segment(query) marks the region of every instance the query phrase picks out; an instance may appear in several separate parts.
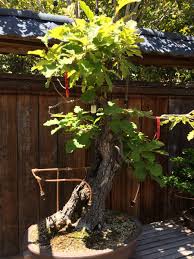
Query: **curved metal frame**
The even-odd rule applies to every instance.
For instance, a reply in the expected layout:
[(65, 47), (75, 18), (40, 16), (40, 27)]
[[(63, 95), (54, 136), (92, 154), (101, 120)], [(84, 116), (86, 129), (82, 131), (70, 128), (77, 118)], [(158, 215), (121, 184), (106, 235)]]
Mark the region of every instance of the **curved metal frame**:
[[(90, 185), (86, 180), (79, 178), (70, 178), (72, 179), (65, 178), (59, 179), (59, 173), (62, 171), (68, 171), (79, 170), (83, 168), (72, 168), (66, 167), (68, 168), (48, 168), (40, 169), (36, 168), (31, 170), (32, 173), (34, 177), (37, 181), (40, 189), (40, 195), (44, 197), (45, 193), (43, 190), (43, 188), (41, 182), (56, 182), (57, 184), (57, 199), (56, 204), (57, 202), (56, 208), (58, 212), (59, 209), (59, 182), (82, 182), (88, 187), (90, 195), (89, 200), (89, 204), (91, 204), (92, 198), (92, 190)], [(35, 173), (43, 173), (45, 172), (53, 172), (57, 173), (57, 178), (49, 179), (43, 179)], [(89, 167), (83, 167), (85, 170), (91, 168)]]

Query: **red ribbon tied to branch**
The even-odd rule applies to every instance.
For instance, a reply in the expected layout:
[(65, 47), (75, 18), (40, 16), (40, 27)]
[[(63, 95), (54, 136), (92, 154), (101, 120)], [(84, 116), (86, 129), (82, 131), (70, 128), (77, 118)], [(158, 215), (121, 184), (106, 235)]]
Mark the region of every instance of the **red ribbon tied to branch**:
[(161, 133), (160, 130), (160, 117), (158, 116), (154, 117), (156, 118), (156, 132), (154, 138), (156, 138), (158, 141), (160, 138)]
[(70, 95), (69, 86), (68, 74), (66, 71), (64, 74), (65, 87), (66, 95), (67, 99)]

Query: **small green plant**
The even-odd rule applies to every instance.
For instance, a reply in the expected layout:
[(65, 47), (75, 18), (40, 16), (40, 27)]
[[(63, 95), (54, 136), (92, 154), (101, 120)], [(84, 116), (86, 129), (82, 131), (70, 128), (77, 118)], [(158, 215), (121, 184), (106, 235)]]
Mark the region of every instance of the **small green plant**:
[(180, 156), (175, 157), (171, 159), (173, 166), (172, 174), (169, 176), (164, 176), (164, 182), (166, 186), (169, 186), (179, 190), (182, 192), (190, 194), (194, 196), (194, 149), (192, 148), (186, 148), (188, 149), (184, 149)]

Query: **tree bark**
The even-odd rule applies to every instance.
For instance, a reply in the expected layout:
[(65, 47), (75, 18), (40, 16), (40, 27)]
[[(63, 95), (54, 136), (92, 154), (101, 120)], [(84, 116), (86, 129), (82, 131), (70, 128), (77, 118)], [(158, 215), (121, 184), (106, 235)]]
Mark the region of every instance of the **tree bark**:
[(109, 129), (105, 126), (101, 134), (96, 141), (95, 146), (96, 154), (96, 158), (95, 165), (91, 171), (87, 175), (85, 180), (91, 187), (92, 194), (92, 198), (90, 202), (89, 201), (90, 193), (87, 186), (84, 182), (80, 183), (73, 191), (71, 197), (62, 210), (46, 218), (46, 224), (41, 224), (41, 242), (45, 243), (48, 238), (49, 233), (54, 234), (64, 227), (72, 227), (78, 229), (84, 228), (91, 231), (102, 226), (103, 224), (103, 217), (105, 208), (105, 204), (106, 198), (111, 189), (112, 183), (113, 178), (120, 166), (119, 155), (118, 151), (115, 147), (115, 141)]

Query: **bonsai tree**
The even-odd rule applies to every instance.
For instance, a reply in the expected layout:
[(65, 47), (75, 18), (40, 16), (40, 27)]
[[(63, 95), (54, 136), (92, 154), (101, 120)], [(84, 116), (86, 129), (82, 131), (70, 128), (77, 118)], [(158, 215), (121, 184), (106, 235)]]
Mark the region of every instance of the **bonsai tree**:
[[(82, 0), (80, 6), (87, 19), (75, 19), (71, 25), (63, 25), (50, 30), (42, 39), (47, 49), (33, 51), (29, 54), (38, 55), (41, 59), (33, 68), (46, 77), (46, 87), (52, 86), (53, 77), (63, 77), (66, 73), (71, 88), (81, 89), (80, 98), (86, 108), (75, 106), (73, 111), (68, 113), (52, 114), (50, 119), (44, 125), (52, 128), (51, 135), (61, 130), (64, 134), (71, 133), (71, 137), (66, 143), (66, 152), (70, 153), (78, 149), (91, 147), (95, 153), (95, 158), (85, 179), (91, 187), (92, 197), (91, 201), (87, 185), (83, 182), (75, 187), (68, 202), (64, 205), (63, 209), (45, 219), (47, 224), (42, 224), (42, 236), (48, 238), (50, 233), (55, 233), (65, 226), (75, 229), (84, 229), (91, 231), (102, 226), (106, 198), (111, 189), (114, 177), (124, 162), (133, 167), (135, 176), (142, 182), (148, 176), (160, 183), (162, 178), (162, 167), (157, 163), (155, 155), (161, 152), (162, 143), (155, 139), (151, 140), (138, 130), (133, 117), (151, 117), (150, 112), (119, 107), (116, 103), (111, 100), (110, 95), (113, 89), (113, 77), (123, 80), (127, 78), (131, 64), (129, 59), (133, 56), (142, 56), (137, 44), (141, 41), (136, 26), (136, 22), (125, 17), (119, 19), (120, 12), (125, 5), (134, 2), (134, 0), (119, 0), (116, 8), (114, 17), (96, 16)], [(50, 46), (50, 40), (55, 41), (54, 45)]]

